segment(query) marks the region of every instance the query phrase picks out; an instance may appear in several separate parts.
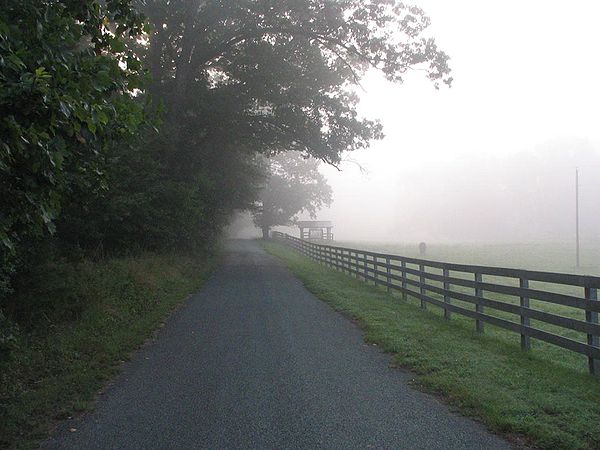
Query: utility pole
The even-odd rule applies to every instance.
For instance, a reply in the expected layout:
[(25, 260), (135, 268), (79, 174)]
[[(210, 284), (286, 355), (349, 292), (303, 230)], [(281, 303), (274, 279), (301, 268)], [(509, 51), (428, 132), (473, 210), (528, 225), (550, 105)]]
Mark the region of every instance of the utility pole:
[(578, 168), (576, 168), (575, 177), (575, 206), (576, 212), (575, 210), (576, 234), (576, 267), (579, 268), (580, 266), (580, 251), (579, 228), (579, 179)]

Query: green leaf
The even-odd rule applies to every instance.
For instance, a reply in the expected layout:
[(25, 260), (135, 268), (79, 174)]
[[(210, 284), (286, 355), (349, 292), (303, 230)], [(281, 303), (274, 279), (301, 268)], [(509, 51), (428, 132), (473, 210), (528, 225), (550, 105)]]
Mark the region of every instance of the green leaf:
[(98, 112), (98, 120), (104, 125), (106, 125), (108, 123), (109, 119), (108, 115), (103, 111), (102, 110)]
[(126, 47), (124, 42), (117, 38), (115, 38), (111, 41), (110, 48), (111, 46), (111, 51), (115, 53), (121, 53), (125, 51)]

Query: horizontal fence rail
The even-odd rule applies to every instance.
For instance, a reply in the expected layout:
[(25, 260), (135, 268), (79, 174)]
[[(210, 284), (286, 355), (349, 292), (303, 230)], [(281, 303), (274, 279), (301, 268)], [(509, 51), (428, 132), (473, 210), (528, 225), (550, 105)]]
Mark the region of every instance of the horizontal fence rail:
[[(404, 298), (411, 296), (419, 300), (422, 308), (426, 308), (428, 304), (443, 308), (445, 319), (450, 319), (453, 313), (474, 319), (477, 332), (484, 332), (484, 324), (490, 324), (520, 334), (522, 350), (531, 350), (531, 337), (587, 356), (590, 373), (600, 375), (600, 358), (598, 314), (600, 310), (597, 291), (600, 286), (600, 277), (505, 268), (447, 263), (314, 243), (278, 232), (273, 232), (273, 238), (284, 243), (306, 256), (350, 275), (387, 288), (388, 292), (399, 291)], [(563, 335), (536, 327), (531, 321), (539, 322), (564, 331)], [(533, 306), (538, 305), (548, 305), (547, 309)], [(498, 311), (504, 316), (497, 318)], [(490, 298), (490, 294), (498, 298)]]

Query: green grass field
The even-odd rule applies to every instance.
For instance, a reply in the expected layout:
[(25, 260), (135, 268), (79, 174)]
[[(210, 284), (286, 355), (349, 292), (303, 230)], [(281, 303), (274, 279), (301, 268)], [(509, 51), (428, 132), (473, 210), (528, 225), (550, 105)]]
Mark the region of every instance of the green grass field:
[(600, 276), (600, 241), (587, 241), (581, 243), (580, 252), (580, 267), (576, 268), (576, 260), (574, 243), (570, 242), (506, 244), (428, 244), (425, 255), (419, 255), (418, 244), (387, 243), (363, 241), (334, 241), (333, 245), (374, 251), (430, 260), (466, 264), (470, 264), (567, 273), (573, 273)]
[(587, 374), (587, 359), (581, 355), (533, 340), (531, 352), (521, 352), (519, 335), (486, 324), (485, 334), (475, 332), (474, 320), (454, 315), (450, 321), (443, 320), (441, 309), (431, 306), (426, 310), (419, 309), (419, 302), (413, 298), (403, 299), (398, 295), (389, 294), (380, 287), (373, 286), (312, 261), (277, 243), (265, 243), (265, 249), (283, 259), (313, 293), (340, 311), (358, 319), (365, 329), (367, 341), (377, 343), (386, 351), (394, 354), (394, 360), (401, 366), (411, 369), (416, 375), (416, 383), (426, 390), (437, 393), (466, 414), (479, 418), (492, 429), (513, 436), (526, 436), (526, 442), (516, 437), (519, 447), (529, 443), (535, 447), (571, 449), (580, 448), (600, 448), (600, 378)]
[[(506, 244), (484, 245), (466, 244), (444, 245), (429, 245), (425, 255), (420, 255), (417, 245), (401, 245), (361, 242), (334, 242), (338, 246), (362, 249), (423, 259), (464, 264), (471, 264), (592, 275), (600, 275), (600, 267), (591, 265), (593, 261), (600, 261), (600, 245), (588, 244), (581, 256), (582, 265), (578, 269), (574, 264), (574, 251), (568, 244)], [(570, 368), (584, 372), (588, 370), (586, 357), (540, 341), (532, 340), (532, 351), (536, 352), (541, 349), (551, 358)], [(530, 308), (574, 319), (585, 320), (585, 312), (580, 309), (531, 299)], [(530, 323), (533, 327), (584, 343), (588, 337), (584, 333), (532, 319)], [(530, 282), (531, 288), (566, 294), (578, 297), (584, 297), (583, 288), (537, 282)], [(519, 305), (519, 298), (512, 296), (490, 292), (484, 292), (485, 298), (515, 305)], [(483, 275), (483, 281), (503, 285), (518, 287), (518, 280), (509, 278)], [(486, 308), (486, 314), (519, 323), (520, 317), (507, 312)], [(485, 325), (489, 333), (508, 334), (514, 340), (520, 340), (519, 335)], [(473, 294), (473, 289), (452, 285), (451, 290), (462, 293)], [(453, 299), (452, 304), (469, 309), (474, 309), (473, 304)], [(453, 272), (452, 276), (471, 279), (472, 275)], [(434, 314), (442, 315), (443, 311), (435, 306), (429, 306)], [(428, 280), (427, 284), (442, 288), (442, 282)], [(428, 293), (434, 299), (443, 300), (442, 296), (434, 293)], [(441, 270), (429, 269), (430, 272), (442, 275)], [(418, 281), (418, 276), (409, 274), (408, 278)], [(470, 320), (454, 315), (462, 320)], [(417, 269), (416, 265), (407, 266)]]

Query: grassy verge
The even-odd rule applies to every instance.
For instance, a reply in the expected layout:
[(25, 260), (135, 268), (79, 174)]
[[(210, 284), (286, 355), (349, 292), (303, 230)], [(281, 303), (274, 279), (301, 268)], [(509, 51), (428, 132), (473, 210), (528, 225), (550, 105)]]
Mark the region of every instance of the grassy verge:
[(44, 438), (55, 421), (90, 408), (96, 394), (106, 380), (118, 372), (120, 362), (144, 342), (172, 310), (203, 283), (212, 267), (206, 260), (172, 255), (149, 255), (112, 259), (99, 262), (67, 263), (54, 263), (39, 275), (39, 280), (31, 280), (34, 287), (18, 298), (18, 311), (12, 311), (13, 322), (0, 315), (0, 417), (0, 448), (32, 448)]
[(535, 352), (525, 353), (520, 350), (518, 335), (506, 333), (489, 326), (483, 336), (475, 332), (472, 321), (458, 317), (446, 322), (437, 312), (418, 309), (416, 300), (403, 301), (398, 297), (309, 260), (278, 243), (264, 243), (266, 250), (282, 259), (313, 293), (336, 309), (358, 319), (365, 329), (366, 340), (380, 345), (385, 351), (393, 353), (397, 364), (415, 371), (415, 382), (426, 390), (439, 394), (465, 414), (479, 418), (493, 430), (510, 435), (525, 436), (527, 441), (537, 447), (551, 449), (573, 449), (600, 448), (600, 380), (555, 360), (556, 353), (545, 346), (534, 347)]

